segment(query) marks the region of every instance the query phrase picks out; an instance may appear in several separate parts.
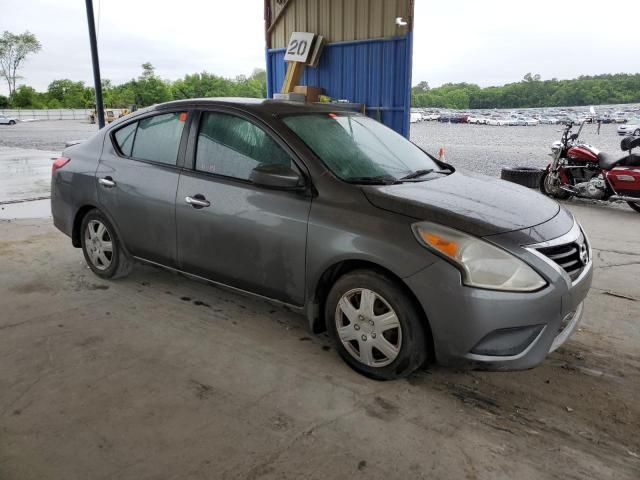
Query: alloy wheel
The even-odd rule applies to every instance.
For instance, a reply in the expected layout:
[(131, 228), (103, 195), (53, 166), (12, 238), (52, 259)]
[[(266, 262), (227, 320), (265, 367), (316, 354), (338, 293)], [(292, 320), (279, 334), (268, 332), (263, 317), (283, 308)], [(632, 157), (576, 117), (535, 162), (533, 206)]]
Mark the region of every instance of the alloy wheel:
[(113, 243), (112, 238), (106, 226), (98, 220), (90, 220), (87, 224), (84, 234), (85, 246), (88, 255), (91, 262), (96, 269), (103, 271), (109, 268), (113, 259)]
[(336, 330), (342, 344), (349, 354), (362, 363), (370, 367), (382, 367), (388, 365), (394, 361), (400, 352), (402, 344), (402, 328), (396, 313), (387, 301), (379, 294), (369, 289), (361, 288), (356, 288), (345, 293), (340, 299), (337, 305), (335, 315)]

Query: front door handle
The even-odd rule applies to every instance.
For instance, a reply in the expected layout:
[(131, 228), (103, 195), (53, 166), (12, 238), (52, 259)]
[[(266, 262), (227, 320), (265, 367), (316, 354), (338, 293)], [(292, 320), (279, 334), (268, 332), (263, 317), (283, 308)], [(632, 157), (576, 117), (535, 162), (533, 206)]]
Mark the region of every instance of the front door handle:
[(109, 176), (106, 177), (98, 179), (99, 184), (104, 186), (108, 188), (111, 188), (116, 186), (116, 182)]
[(204, 196), (200, 194), (197, 194), (192, 197), (190, 196), (185, 197), (185, 202), (190, 205), (194, 208), (198, 209), (201, 208), (208, 207), (210, 206), (210, 202), (206, 200)]

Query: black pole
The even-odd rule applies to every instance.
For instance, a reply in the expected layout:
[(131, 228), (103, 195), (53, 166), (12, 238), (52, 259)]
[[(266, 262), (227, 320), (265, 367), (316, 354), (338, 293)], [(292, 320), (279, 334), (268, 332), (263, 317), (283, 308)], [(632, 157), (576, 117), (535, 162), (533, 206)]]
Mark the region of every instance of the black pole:
[(92, 61), (96, 101), (96, 112), (99, 129), (105, 127), (104, 109), (101, 84), (97, 44), (95, 26), (92, 0), (86, 0), (86, 5), (89, 33)]

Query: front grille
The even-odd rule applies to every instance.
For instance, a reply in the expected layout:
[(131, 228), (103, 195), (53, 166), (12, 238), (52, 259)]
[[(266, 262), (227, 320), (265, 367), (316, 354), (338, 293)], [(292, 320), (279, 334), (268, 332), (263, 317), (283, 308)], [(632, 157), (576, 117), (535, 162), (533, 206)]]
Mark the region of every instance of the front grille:
[(573, 281), (579, 277), (588, 261), (588, 250), (584, 235), (580, 232), (580, 236), (573, 242), (565, 244), (536, 249), (541, 253), (559, 265), (569, 276)]

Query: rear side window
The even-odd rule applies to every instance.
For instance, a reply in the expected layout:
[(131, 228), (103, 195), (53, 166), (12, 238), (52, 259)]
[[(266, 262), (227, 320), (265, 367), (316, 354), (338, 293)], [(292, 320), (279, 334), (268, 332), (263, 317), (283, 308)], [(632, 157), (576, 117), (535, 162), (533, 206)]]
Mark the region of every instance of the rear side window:
[(266, 164), (280, 164), (291, 166), (291, 158), (263, 129), (244, 119), (228, 114), (207, 112), (203, 116), (199, 133), (196, 154), (196, 170), (245, 180), (249, 179), (252, 170), (259, 165)]
[(138, 159), (152, 161), (169, 165), (176, 165), (179, 146), (186, 117), (184, 112), (175, 112), (146, 118), (139, 121), (131, 156)]
[(115, 139), (119, 149), (120, 149), (121, 153), (127, 156), (131, 156), (133, 142), (135, 135), (136, 128), (139, 123), (135, 122), (120, 129), (115, 132)]

